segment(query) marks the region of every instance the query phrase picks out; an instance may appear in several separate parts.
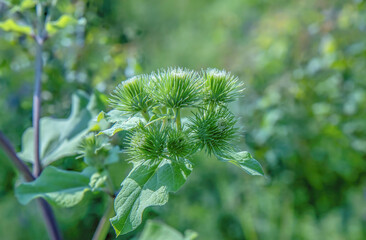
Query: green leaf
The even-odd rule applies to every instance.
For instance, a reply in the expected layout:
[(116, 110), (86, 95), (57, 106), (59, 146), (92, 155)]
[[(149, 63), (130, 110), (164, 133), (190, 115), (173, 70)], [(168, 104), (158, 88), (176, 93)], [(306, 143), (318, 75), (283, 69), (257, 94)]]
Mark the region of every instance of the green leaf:
[(186, 231), (185, 237), (179, 232), (173, 228), (165, 224), (158, 222), (150, 220), (148, 220), (139, 240), (152, 240), (150, 239), (157, 240), (192, 240), (197, 238), (197, 233), (190, 231)]
[(180, 162), (172, 161), (166, 159), (154, 162), (145, 162), (134, 167), (133, 169), (127, 177), (122, 183), (122, 187), (114, 202), (114, 207), (116, 212), (116, 216), (110, 219), (111, 223), (114, 228), (117, 235), (124, 234), (129, 232), (137, 228), (141, 224), (143, 211), (150, 206), (160, 206), (165, 204), (168, 200), (169, 192), (176, 192), (185, 182), (192, 170), (191, 164), (186, 160), (180, 160)]
[[(40, 153), (42, 164), (45, 166), (57, 160), (67, 156), (71, 156), (77, 154), (80, 143), (85, 134), (88, 132), (92, 120), (97, 113), (95, 111), (95, 99), (94, 95), (90, 98), (84, 93), (79, 91), (72, 96), (72, 108), (71, 113), (68, 119), (56, 119), (48, 117), (42, 118), (40, 121), (40, 140), (41, 142)], [(24, 133), (22, 137), (22, 152), (18, 154), (21, 159), (30, 162), (34, 162), (34, 157), (33, 128), (28, 128)]]
[(90, 185), (89, 187), (90, 178), (87, 174), (73, 171), (68, 171), (62, 170), (52, 166), (48, 166), (50, 167), (45, 168), (39, 177), (35, 181), (31, 182), (23, 183), (16, 187), (15, 192), (16, 196), (20, 203), (25, 204), (29, 203), (33, 199), (40, 197), (44, 198), (49, 202), (57, 205), (61, 207), (70, 207), (75, 205), (81, 201), (84, 196), (85, 192), (91, 190)]
[(125, 121), (119, 121), (114, 124), (108, 129), (102, 131), (97, 134), (98, 135), (105, 134), (109, 136), (112, 136), (117, 133), (121, 131), (128, 130), (132, 129), (138, 126), (139, 122), (143, 121), (142, 120), (142, 118), (138, 117), (134, 117), (130, 118)]
[(119, 122), (124, 121), (125, 121), (129, 118), (121, 111), (117, 110), (113, 109), (115, 110), (112, 110), (107, 113), (106, 114), (106, 120), (111, 123)]
[(105, 182), (106, 182), (108, 177), (106, 173), (104, 172), (102, 173), (96, 172), (91, 175), (89, 184), (93, 191), (103, 186)]
[(0, 29), (2, 29), (5, 31), (15, 32), (18, 33), (22, 34), (31, 35), (32, 31), (31, 27), (27, 26), (23, 26), (18, 24), (13, 20), (11, 19), (9, 19), (3, 22), (0, 22)]
[(51, 35), (55, 34), (58, 30), (62, 29), (70, 25), (77, 23), (77, 20), (71, 16), (69, 15), (62, 15), (58, 20), (51, 22), (46, 25), (46, 29), (49, 34)]
[(217, 157), (220, 159), (219, 160), (232, 163), (241, 168), (249, 174), (252, 175), (257, 175), (264, 176), (264, 173), (262, 167), (258, 161), (254, 159), (250, 153), (246, 151), (241, 151), (243, 152), (225, 154), (225, 156)]
[(20, 8), (23, 10), (34, 7), (36, 5), (36, 1), (32, 0), (23, 0), (20, 5)]
[(103, 119), (105, 119), (105, 113), (106, 112), (102, 111), (97, 115), (97, 117), (96, 121), (99, 122)]

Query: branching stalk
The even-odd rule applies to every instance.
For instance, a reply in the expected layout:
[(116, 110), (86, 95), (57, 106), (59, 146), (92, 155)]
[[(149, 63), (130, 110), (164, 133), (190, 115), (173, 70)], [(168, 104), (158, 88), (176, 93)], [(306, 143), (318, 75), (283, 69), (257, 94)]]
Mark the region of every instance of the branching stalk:
[(44, 10), (42, 5), (39, 1), (36, 6), (37, 18), (37, 27), (35, 37), (36, 48), (35, 67), (35, 80), (34, 84), (33, 107), (33, 117), (32, 122), (33, 120), (34, 140), (34, 157), (33, 174), (37, 177), (39, 176), (42, 170), (40, 155), (40, 123), (41, 101), (41, 81), (43, 69), (43, 61), (42, 57), (43, 49), (43, 43), (45, 39), (45, 24), (46, 19), (44, 19)]
[(35, 75), (35, 80), (33, 100), (33, 118), (34, 140), (34, 162), (33, 173), (36, 177), (40, 175), (42, 169), (40, 157), (40, 122), (41, 100), (41, 79), (43, 68), (42, 52), (43, 50), (42, 42), (36, 40), (36, 52)]
[[(45, 28), (46, 21), (48, 21), (49, 17), (44, 18), (44, 10), (42, 5), (39, 1), (36, 6), (37, 18), (37, 27), (35, 30), (37, 31), (34, 37), (36, 45), (35, 70), (35, 79), (33, 101), (33, 115), (34, 143), (34, 158), (33, 173), (36, 178), (41, 174), (42, 170), (40, 155), (40, 123), (41, 101), (41, 81), (43, 69), (43, 61), (42, 57), (43, 51), (43, 44), (47, 36)], [(52, 240), (62, 240), (61, 234), (59, 229), (51, 207), (44, 199), (39, 198), (37, 201), (41, 209), (42, 213), (46, 226), (49, 235)]]
[[(15, 166), (23, 176), (27, 182), (35, 180), (35, 178), (29, 169), (21, 159), (17, 155), (13, 147), (10, 142), (0, 130), (0, 145), (12, 161)], [(51, 239), (54, 240), (62, 240), (61, 234), (59, 230), (53, 213), (50, 205), (43, 199), (39, 198), (37, 201), (40, 206), (47, 230)]]
[(176, 125), (178, 130), (181, 130), (181, 122), (180, 109), (178, 109), (180, 108), (176, 109), (176, 114), (175, 119)]

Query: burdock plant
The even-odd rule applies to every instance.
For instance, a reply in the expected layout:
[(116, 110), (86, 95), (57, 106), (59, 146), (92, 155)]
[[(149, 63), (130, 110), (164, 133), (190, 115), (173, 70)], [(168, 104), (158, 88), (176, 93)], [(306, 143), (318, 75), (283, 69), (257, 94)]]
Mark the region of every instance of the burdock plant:
[[(227, 104), (237, 99), (243, 90), (243, 85), (238, 78), (225, 71), (214, 69), (203, 70), (200, 74), (191, 70), (180, 68), (168, 68), (146, 75), (136, 76), (119, 84), (112, 94), (110, 100), (113, 110), (109, 113), (99, 115), (99, 121), (106, 115), (106, 120), (113, 124), (110, 129), (106, 129), (101, 132), (111, 136), (120, 131), (127, 131), (127, 150), (129, 161), (133, 163), (133, 168), (121, 185), (121, 189), (115, 199), (114, 206), (116, 216), (110, 219), (117, 235), (124, 234), (133, 230), (141, 224), (143, 210), (149, 206), (165, 204), (168, 200), (168, 193), (177, 191), (185, 182), (192, 170), (193, 155), (199, 151), (216, 157), (220, 160), (233, 163), (252, 175), (263, 175), (263, 171), (259, 163), (246, 151), (238, 152), (233, 145), (233, 140), (238, 134), (238, 128), (235, 127), (236, 117), (229, 109)], [(187, 108), (183, 116), (181, 110)]]

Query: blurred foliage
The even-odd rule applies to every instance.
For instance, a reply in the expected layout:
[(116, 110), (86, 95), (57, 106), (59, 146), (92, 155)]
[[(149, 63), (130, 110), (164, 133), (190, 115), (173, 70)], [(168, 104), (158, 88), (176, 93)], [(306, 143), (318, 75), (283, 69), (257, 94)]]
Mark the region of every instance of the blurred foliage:
[[(182, 232), (190, 228), (198, 233), (198, 239), (252, 240), (263, 239), (366, 239), (366, 79), (366, 2), (361, 0), (338, 0), (276, 1), (254, 0), (136, 1), (71, 1), (59, 0), (52, 18), (54, 24), (65, 15), (77, 21), (54, 33), (45, 45), (45, 72), (43, 76), (43, 116), (66, 117), (70, 114), (71, 96), (78, 88), (90, 93), (97, 91), (108, 93), (122, 80), (137, 73), (147, 73), (157, 68), (169, 66), (181, 66), (197, 69), (209, 67), (226, 68), (244, 81), (246, 89), (240, 103), (230, 107), (241, 115), (242, 141), (265, 167), (267, 179), (251, 178), (243, 175), (240, 169), (197, 156), (196, 168), (181, 191), (171, 197), (170, 203), (161, 208), (150, 208), (144, 216), (148, 219), (158, 219)], [(30, 38), (20, 33), (11, 33), (0, 30), (0, 128), (20, 151), (21, 135), (31, 124), (34, 52), (35, 47)], [(17, 174), (0, 150), (0, 239), (47, 239), (39, 213), (33, 205), (20, 206), (15, 199), (13, 189), (17, 182)], [(90, 239), (106, 206), (106, 198), (101, 195), (86, 193), (86, 199), (74, 207), (55, 211), (66, 239)], [(0, 21), (5, 22), (10, 19), (21, 26), (26, 25), (20, 13), (10, 10), (6, 1), (0, 1)], [(110, 167), (115, 184), (119, 184), (131, 166), (122, 160)], [(83, 162), (72, 157), (65, 157), (60, 164), (65, 169), (82, 169)], [(119, 239), (136, 239), (142, 227)], [(27, 18), (32, 19), (35, 9), (30, 8)], [(115, 234), (111, 231), (109, 236), (112, 240)]]

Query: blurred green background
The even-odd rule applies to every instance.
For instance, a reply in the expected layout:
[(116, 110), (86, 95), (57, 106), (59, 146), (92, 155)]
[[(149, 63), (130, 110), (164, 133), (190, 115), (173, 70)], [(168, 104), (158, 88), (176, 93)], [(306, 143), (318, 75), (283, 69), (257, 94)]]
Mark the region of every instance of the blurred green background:
[[(148, 73), (161, 67), (178, 66), (196, 69), (214, 67), (230, 71), (244, 81), (246, 88), (244, 96), (231, 107), (240, 117), (243, 149), (248, 149), (265, 168), (266, 178), (246, 176), (239, 168), (199, 156), (194, 161), (196, 167), (181, 191), (172, 195), (167, 205), (157, 208), (150, 208), (144, 215), (144, 219), (158, 219), (182, 232), (188, 229), (198, 232), (200, 239), (220, 240), (295, 239), (366, 239), (366, 2), (361, 0), (210, 0), (183, 0), (119, 1), (115, 0), (73, 1), (59, 0), (53, 15), (56, 20), (63, 12), (71, 15), (79, 21), (58, 32), (46, 42), (44, 55), (45, 65), (42, 89), (42, 116), (67, 117), (70, 111), (71, 94), (79, 88), (89, 93), (97, 91), (107, 94), (121, 81), (135, 74)], [(20, 152), (22, 131), (31, 126), (34, 56), (34, 43), (30, 38), (0, 30), (0, 128)], [(23, 207), (14, 197), (14, 187), (19, 181), (17, 172), (0, 149), (0, 239), (48, 239), (35, 202)], [(55, 209), (65, 239), (90, 239), (104, 210), (106, 199), (101, 195), (90, 193), (79, 205), (68, 209)], [(122, 160), (112, 168), (114, 179), (117, 184), (125, 177), (131, 166)], [(60, 161), (64, 168), (77, 169), (81, 161), (70, 157)], [(5, 21), (11, 14), (6, 1), (0, 1), (0, 21)], [(117, 239), (132, 239), (138, 236), (143, 226), (135, 231)], [(114, 232), (110, 230), (109, 239), (115, 239)], [(11, 16), (21, 22), (21, 17), (16, 14)]]

